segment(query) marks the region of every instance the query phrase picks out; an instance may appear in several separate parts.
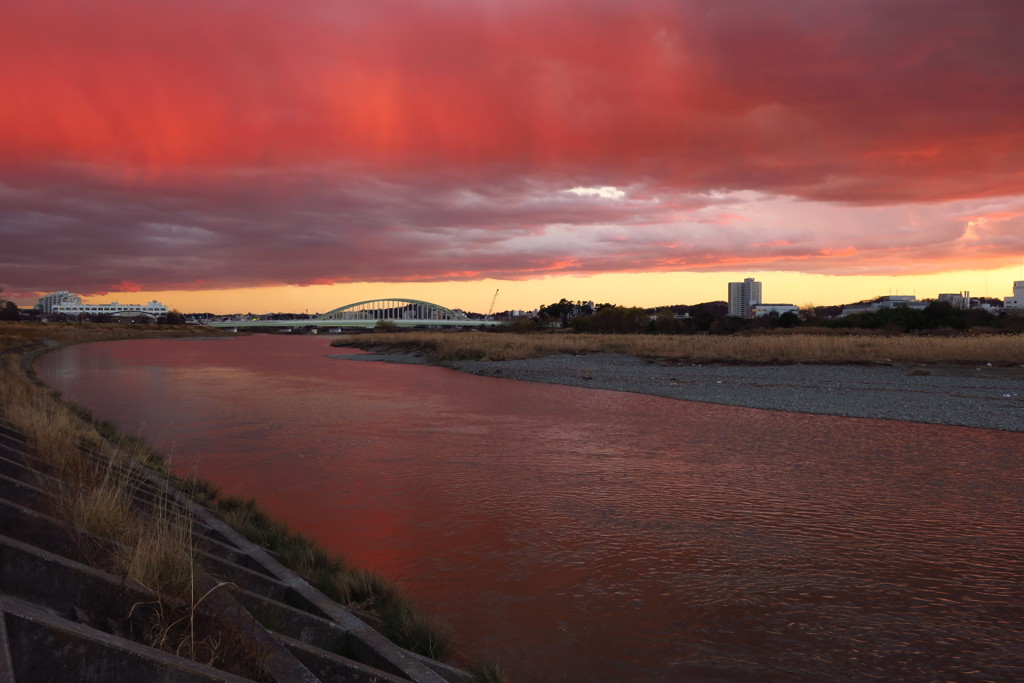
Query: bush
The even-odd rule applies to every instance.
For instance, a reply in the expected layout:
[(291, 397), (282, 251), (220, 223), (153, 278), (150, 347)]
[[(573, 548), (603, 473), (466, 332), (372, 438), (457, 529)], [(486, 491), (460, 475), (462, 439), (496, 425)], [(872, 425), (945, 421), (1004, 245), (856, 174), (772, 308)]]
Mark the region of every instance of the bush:
[(539, 319), (535, 318), (521, 318), (502, 325), (491, 328), (491, 331), (500, 332), (507, 332), (520, 334), (539, 331), (545, 329)]
[(603, 308), (592, 315), (573, 318), (571, 325), (573, 329), (579, 332), (627, 333), (635, 333), (644, 331), (648, 329), (650, 321), (649, 317), (645, 309), (634, 307), (609, 306)]

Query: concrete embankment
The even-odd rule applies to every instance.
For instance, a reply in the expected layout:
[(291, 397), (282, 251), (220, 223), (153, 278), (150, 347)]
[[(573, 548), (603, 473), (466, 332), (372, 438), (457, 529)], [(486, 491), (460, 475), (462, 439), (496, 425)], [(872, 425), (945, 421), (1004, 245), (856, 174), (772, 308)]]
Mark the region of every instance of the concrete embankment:
[[(0, 681), (147, 680), (188, 681), (464, 681), (470, 677), (463, 671), (401, 648), (383, 635), (381, 617), (333, 601), (274, 555), (228, 526), (219, 515), (182, 493), (168, 475), (143, 465), (144, 447), (108, 433), (114, 427), (89, 421), (28, 378), (27, 367), (40, 342), (39, 335), (64, 329), (34, 327), (25, 334), (0, 334)], [(63, 343), (89, 341), (89, 328), (70, 328), (75, 337)]]
[[(97, 552), (117, 544), (108, 539), (95, 537), (50, 515), (64, 486), (11, 425), (0, 419), (0, 670), (5, 681), (108, 680), (243, 681), (251, 678), (218, 668), (227, 658), (251, 657), (257, 681), (464, 681), (465, 673), (399, 648), (353, 612), (324, 596), (262, 549), (227, 526), (210, 511), (169, 488), (165, 478), (148, 472), (131, 495), (140, 512), (188, 516), (197, 560), (196, 595), (203, 597), (191, 603), (172, 600), (94, 566)], [(188, 639), (171, 648), (155, 648), (153, 629), (164, 623), (168, 639), (175, 621), (168, 624), (163, 613), (171, 608), (190, 624), (219, 623), (238, 639), (205, 664), (180, 656)], [(211, 635), (201, 631), (190, 636), (193, 644)], [(99, 453), (89, 452), (90, 460), (102, 458)]]

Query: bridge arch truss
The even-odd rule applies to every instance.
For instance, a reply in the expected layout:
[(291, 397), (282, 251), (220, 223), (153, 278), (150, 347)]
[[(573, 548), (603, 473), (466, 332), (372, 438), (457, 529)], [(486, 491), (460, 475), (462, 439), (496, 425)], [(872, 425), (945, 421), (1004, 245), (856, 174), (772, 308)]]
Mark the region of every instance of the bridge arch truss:
[(317, 316), (317, 320), (345, 322), (364, 321), (383, 321), (406, 322), (417, 321), (427, 324), (431, 322), (445, 322), (468, 321), (468, 317), (463, 313), (429, 302), (411, 299), (377, 299), (352, 303)]

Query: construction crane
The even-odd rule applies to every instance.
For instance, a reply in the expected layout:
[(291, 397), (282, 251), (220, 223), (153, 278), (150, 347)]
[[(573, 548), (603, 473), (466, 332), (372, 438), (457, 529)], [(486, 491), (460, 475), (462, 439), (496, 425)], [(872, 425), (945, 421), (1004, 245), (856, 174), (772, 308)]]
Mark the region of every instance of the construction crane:
[(489, 309), (487, 314), (487, 318), (490, 318), (492, 316), (494, 309), (496, 300), (500, 289), (496, 289)]

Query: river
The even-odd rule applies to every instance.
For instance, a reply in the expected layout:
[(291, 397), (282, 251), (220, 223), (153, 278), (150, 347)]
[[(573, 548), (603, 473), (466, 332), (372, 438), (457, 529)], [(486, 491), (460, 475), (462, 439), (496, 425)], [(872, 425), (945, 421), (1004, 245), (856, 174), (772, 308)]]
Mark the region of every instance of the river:
[(1021, 434), (953, 427), (807, 415), (677, 401), (641, 395), (480, 377), (434, 367), (333, 360), (325, 337), (259, 335), (225, 340), (142, 340), (79, 345), (43, 355), (35, 364), (44, 381), (129, 433), (140, 433), (170, 456), (176, 474), (198, 473), (233, 495), (254, 496), (274, 515), (355, 563), (400, 580), (424, 607), (455, 624), (464, 653), (497, 656), (516, 680), (684, 681), (1024, 679), (1024, 482)]

